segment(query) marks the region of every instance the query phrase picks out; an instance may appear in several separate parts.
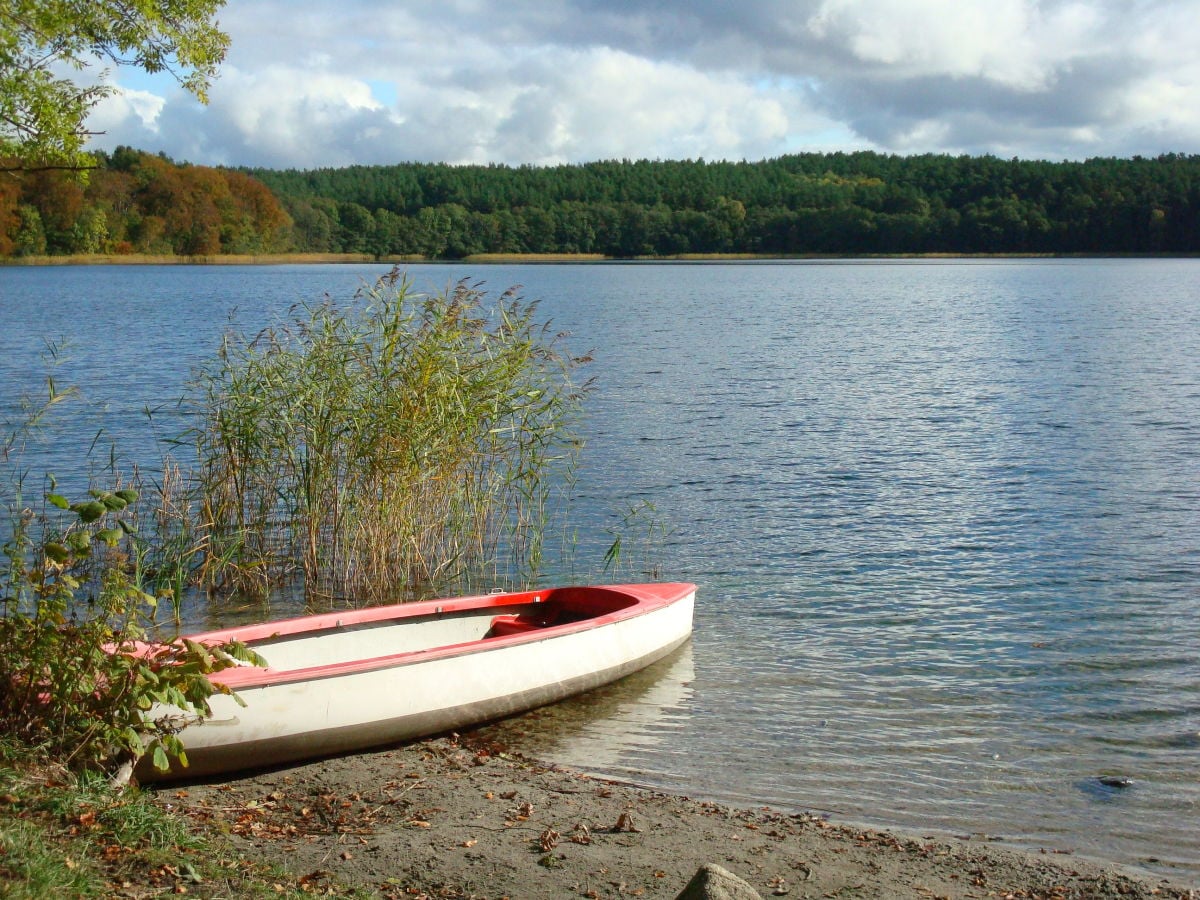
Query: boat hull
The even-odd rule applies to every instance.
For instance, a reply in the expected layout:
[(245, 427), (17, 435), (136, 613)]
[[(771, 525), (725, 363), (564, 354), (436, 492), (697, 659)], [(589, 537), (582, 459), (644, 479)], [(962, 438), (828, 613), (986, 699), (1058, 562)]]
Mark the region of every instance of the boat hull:
[[(606, 684), (647, 666), (673, 651), (691, 636), (695, 586), (680, 584), (562, 589), (568, 605), (578, 610), (592, 604), (601, 613), (512, 633), (500, 632), (498, 623), (513, 613), (529, 617), (560, 602), (554, 590), (536, 596), (542, 608), (529, 603), (530, 594), (493, 596), (397, 607), (394, 620), (381, 615), (381, 610), (363, 611), (376, 622), (363, 624), (339, 617), (331, 630), (328, 616), (297, 621), (319, 624), (315, 630), (269, 631), (269, 626), (255, 626), (248, 643), (267, 657), (287, 655), (275, 649), (287, 641), (310, 640), (315, 654), (339, 636), (346, 648), (365, 643), (378, 650), (392, 634), (417, 627), (439, 631), (442, 644), (364, 658), (334, 658), (298, 668), (237, 668), (217, 676), (239, 695), (245, 706), (222, 694), (211, 698), (213, 717), (187, 725), (180, 734), (190, 765), (165, 772), (138, 770), (141, 780), (206, 777), (240, 769), (271, 766), (385, 745), (505, 717)], [(234, 629), (196, 637), (209, 640), (239, 636)], [(457, 642), (453, 637), (485, 630), (479, 637)], [(629, 599), (613, 610), (618, 595)]]

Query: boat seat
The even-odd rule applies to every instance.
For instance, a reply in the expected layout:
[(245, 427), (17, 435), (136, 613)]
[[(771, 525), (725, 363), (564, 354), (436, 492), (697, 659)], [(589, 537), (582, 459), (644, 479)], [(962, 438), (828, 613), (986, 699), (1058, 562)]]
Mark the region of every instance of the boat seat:
[(503, 636), (519, 634), (550, 626), (556, 617), (555, 611), (548, 611), (548, 615), (533, 617), (518, 614), (497, 616), (492, 621), (491, 628), (488, 634), (492, 636)]

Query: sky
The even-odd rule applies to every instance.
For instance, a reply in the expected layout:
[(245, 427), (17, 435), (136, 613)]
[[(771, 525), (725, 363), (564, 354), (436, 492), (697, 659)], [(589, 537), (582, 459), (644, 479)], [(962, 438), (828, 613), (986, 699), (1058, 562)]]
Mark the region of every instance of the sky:
[(898, 154), (943, 153), (1058, 160), (1200, 151), (1200, 0), (387, 0), (229, 0), (217, 16), (232, 45), (204, 108), (171, 81), (122, 67), (106, 76), (119, 90), (95, 109), (88, 127), (105, 132), (92, 145), (106, 150), (124, 144), (198, 164), (304, 169), (413, 161), (547, 165), (613, 159), (763, 160), (789, 153), (867, 150)]

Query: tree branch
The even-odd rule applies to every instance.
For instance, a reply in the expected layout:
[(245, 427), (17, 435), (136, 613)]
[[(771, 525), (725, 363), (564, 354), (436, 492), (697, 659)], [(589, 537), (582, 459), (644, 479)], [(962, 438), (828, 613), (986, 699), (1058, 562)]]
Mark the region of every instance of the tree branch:
[(0, 173), (36, 173), (52, 171), (80, 171), (95, 170), (101, 167), (95, 164), (49, 164), (37, 166), (31, 166), (0, 164)]

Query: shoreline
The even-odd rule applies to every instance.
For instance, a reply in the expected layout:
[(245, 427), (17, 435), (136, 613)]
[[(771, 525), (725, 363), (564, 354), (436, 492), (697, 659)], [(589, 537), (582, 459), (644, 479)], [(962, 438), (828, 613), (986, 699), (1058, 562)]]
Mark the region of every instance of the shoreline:
[(107, 254), (11, 257), (0, 258), (0, 268), (111, 265), (117, 266), (168, 265), (195, 266), (377, 264), (382, 265), (442, 265), (446, 264), (489, 265), (521, 264), (526, 265), (623, 264), (672, 264), (852, 261), (915, 261), (1075, 259), (1199, 259), (1200, 254), (1160, 253), (1089, 253), (1081, 254), (1031, 253), (1011, 253), (979, 254), (946, 252), (919, 254), (904, 253), (839, 255), (821, 254), (792, 254), (788, 255), (743, 253), (684, 254), (666, 256), (611, 257), (600, 254), (538, 253), (481, 253), (457, 259), (429, 259), (419, 255), (375, 257), (369, 254), (337, 253), (294, 253), (243, 255), (226, 254), (191, 256), (133, 254)]
[(362, 888), (380, 897), (526, 898), (617, 897), (675, 898), (701, 865), (716, 864), (748, 882), (763, 897), (997, 898), (1196, 898), (1200, 887), (1110, 862), (1050, 850), (1030, 851), (986, 839), (962, 839), (943, 834), (904, 834), (765, 807), (739, 808), (613, 781), (511, 753), (501, 745), (469, 734), (429, 739), (390, 749), (329, 759), (212, 782), (155, 788), (158, 798), (204, 827), (226, 832), (241, 854), (281, 865), (303, 890)]

